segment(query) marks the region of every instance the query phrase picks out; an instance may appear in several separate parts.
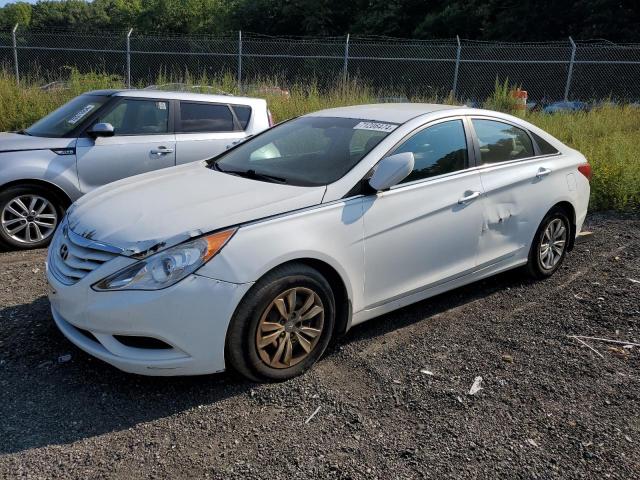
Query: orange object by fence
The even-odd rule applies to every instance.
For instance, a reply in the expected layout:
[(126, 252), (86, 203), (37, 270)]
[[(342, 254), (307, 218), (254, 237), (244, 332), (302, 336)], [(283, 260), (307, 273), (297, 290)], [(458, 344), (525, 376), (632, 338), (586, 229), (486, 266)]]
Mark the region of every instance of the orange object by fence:
[(513, 91), (513, 96), (516, 100), (516, 109), (519, 110), (526, 110), (526, 106), (528, 97), (527, 91), (519, 89), (517, 89)]

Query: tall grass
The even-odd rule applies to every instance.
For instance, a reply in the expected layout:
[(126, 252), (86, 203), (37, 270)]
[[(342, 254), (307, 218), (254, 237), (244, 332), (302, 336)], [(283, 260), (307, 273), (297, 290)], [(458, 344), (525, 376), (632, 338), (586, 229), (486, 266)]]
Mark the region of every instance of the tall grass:
[(501, 82), (498, 77), (496, 77), (494, 89), (491, 95), (487, 98), (483, 104), (484, 108), (509, 113), (515, 113), (517, 102), (514, 94), (517, 88), (516, 86), (510, 85), (508, 78)]
[(29, 79), (24, 79), (20, 84), (16, 83), (14, 77), (5, 70), (0, 69), (0, 131), (16, 130), (27, 127), (57, 107), (81, 93), (91, 90), (122, 87), (122, 81), (117, 77), (95, 73), (79, 74), (76, 70), (71, 70), (64, 88), (57, 88), (53, 85), (50, 91), (42, 90), (42, 85)]
[[(605, 106), (586, 112), (562, 113), (551, 115), (536, 112), (527, 114), (527, 119), (585, 155), (593, 167), (592, 193), (590, 206), (591, 210), (612, 209), (622, 210), (640, 207), (640, 108), (629, 106)], [(11, 74), (0, 69), (0, 131), (14, 130), (26, 127), (68, 100), (87, 90), (124, 87), (120, 78), (97, 73), (81, 74), (72, 70), (63, 88), (44, 91), (36, 80), (25, 79), (18, 85)], [(376, 103), (380, 97), (393, 96), (393, 92), (376, 91), (357, 80), (341, 82), (331, 89), (325, 91), (313, 82), (288, 86), (288, 95), (263, 87), (278, 85), (278, 79), (267, 79), (245, 87), (242, 94), (266, 98), (277, 122), (316, 110), (355, 104)], [(222, 92), (240, 94), (235, 78), (228, 73), (215, 78), (191, 76), (187, 73), (178, 81), (201, 87), (194, 90), (212, 93)], [(502, 82), (496, 81), (496, 92), (486, 101), (485, 106), (504, 111), (514, 110), (508, 81)], [(433, 101), (441, 103), (452, 103), (452, 98), (412, 98), (411, 101)], [(156, 84), (170, 84), (177, 80), (164, 76), (157, 79)]]
[(561, 113), (550, 115), (542, 113), (529, 114), (527, 120), (548, 132), (566, 144), (584, 154), (592, 166), (593, 176), (591, 183), (591, 197), (590, 206), (592, 210), (611, 209), (621, 210), (640, 206), (640, 108), (633, 106), (602, 106), (587, 112)]

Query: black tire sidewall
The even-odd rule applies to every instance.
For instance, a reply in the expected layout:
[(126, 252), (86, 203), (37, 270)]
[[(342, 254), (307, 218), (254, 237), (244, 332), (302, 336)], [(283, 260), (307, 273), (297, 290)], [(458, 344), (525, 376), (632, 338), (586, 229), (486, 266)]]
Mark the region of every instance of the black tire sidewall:
[[(312, 366), (323, 354), (331, 340), (335, 323), (335, 300), (329, 284), (319, 272), (305, 265), (291, 266), (277, 272), (273, 272), (254, 286), (243, 299), (232, 320), (227, 338), (227, 359), (233, 368), (244, 376), (257, 381), (282, 381), (300, 375)], [(255, 342), (256, 333), (260, 319), (264, 311), (277, 295), (293, 287), (304, 287), (313, 290), (320, 296), (325, 312), (323, 331), (313, 351), (304, 360), (292, 367), (285, 369), (277, 369), (267, 366), (259, 356)]]
[[(559, 269), (563, 262), (567, 252), (571, 231), (569, 220), (566, 214), (561, 210), (553, 210), (545, 216), (537, 231), (530, 251), (528, 263), (529, 270), (532, 275), (537, 278), (546, 278), (551, 276)], [(566, 242), (560, 259), (552, 269), (545, 269), (542, 265), (539, 254), (540, 245), (541, 245), (544, 233), (548, 225), (555, 219), (561, 219), (567, 232)]]
[[(33, 185), (26, 185), (22, 186), (16, 186), (8, 188), (0, 193), (0, 215), (6, 204), (15, 198), (21, 195), (27, 195), (31, 194), (40, 196), (47, 199), (54, 207), (58, 216), (56, 228), (60, 223), (65, 212), (65, 210), (58, 196), (45, 188)], [(46, 247), (50, 242), (53, 237), (53, 234), (46, 239), (39, 242), (28, 244), (21, 243), (14, 240), (6, 235), (2, 228), (0, 228), (0, 243), (4, 246), (11, 249), (24, 250), (34, 249)]]

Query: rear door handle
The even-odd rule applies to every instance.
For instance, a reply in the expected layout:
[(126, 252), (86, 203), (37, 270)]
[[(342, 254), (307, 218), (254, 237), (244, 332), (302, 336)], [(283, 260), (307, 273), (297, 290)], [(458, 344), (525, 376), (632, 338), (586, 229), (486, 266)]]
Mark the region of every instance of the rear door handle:
[(471, 201), (481, 196), (481, 192), (477, 191), (475, 191), (464, 196), (458, 200), (458, 204), (466, 204)]
[(536, 178), (540, 179), (552, 173), (552, 171), (553, 170), (542, 167), (541, 167), (536, 174)]
[(150, 152), (151, 154), (160, 156), (161, 155), (169, 154), (174, 152), (174, 149), (169, 148), (162, 146), (161, 146), (156, 149), (152, 149)]

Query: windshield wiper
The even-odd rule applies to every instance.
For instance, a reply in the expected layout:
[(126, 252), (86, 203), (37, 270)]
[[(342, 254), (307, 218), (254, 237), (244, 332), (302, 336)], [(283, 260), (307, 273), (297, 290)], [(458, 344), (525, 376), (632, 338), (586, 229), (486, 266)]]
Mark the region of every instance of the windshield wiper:
[(241, 177), (264, 181), (283, 183), (288, 181), (284, 178), (280, 177), (263, 173), (259, 173), (252, 169), (244, 170), (232, 170), (222, 169), (216, 162), (211, 166), (215, 169), (221, 172), (239, 176)]
[(18, 134), (29, 136), (33, 136), (24, 129), (22, 129), (15, 132)]

